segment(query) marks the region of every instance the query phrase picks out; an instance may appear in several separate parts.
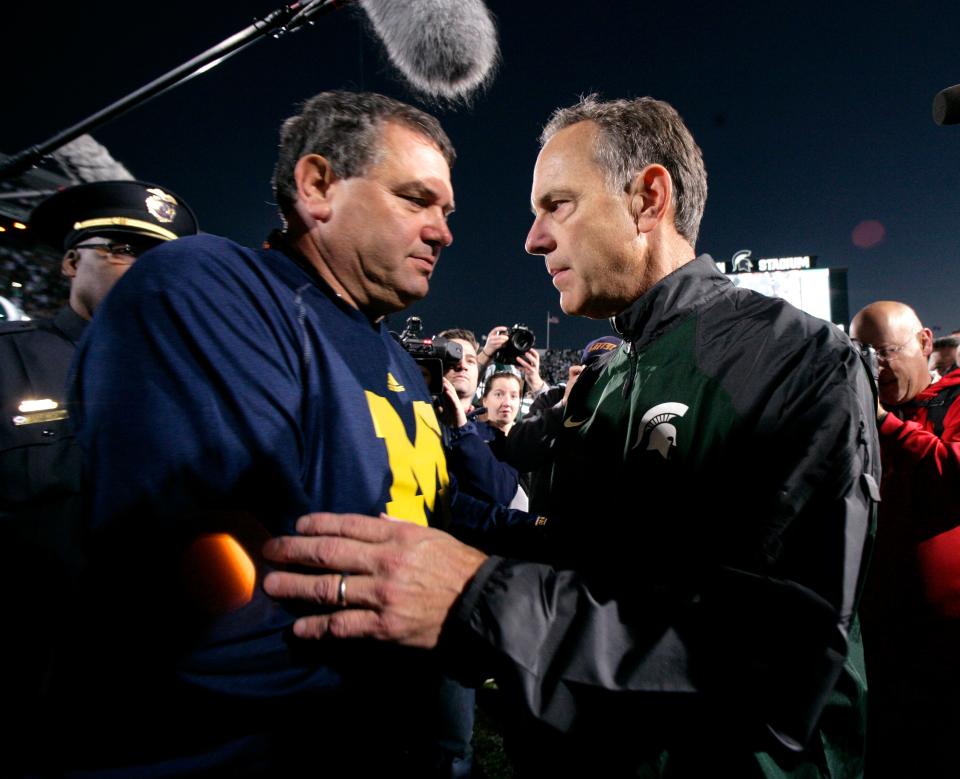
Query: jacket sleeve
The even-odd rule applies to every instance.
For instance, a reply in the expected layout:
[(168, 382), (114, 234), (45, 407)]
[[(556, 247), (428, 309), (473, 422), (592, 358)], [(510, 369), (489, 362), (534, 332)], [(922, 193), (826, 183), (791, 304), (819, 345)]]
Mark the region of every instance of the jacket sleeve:
[(449, 439), (448, 453), (448, 466), (451, 472), (455, 474), (462, 490), (497, 504), (508, 505), (516, 494), (519, 483), (519, 475), (517, 469), (507, 463), (497, 459), (490, 447), (480, 436), (474, 423), (470, 422), (453, 432)]
[(892, 478), (909, 478), (916, 503), (916, 517), (925, 523), (915, 529), (920, 537), (927, 538), (955, 527), (960, 521), (960, 403), (954, 403), (944, 420), (944, 430), (941, 438), (917, 422), (901, 420), (891, 413), (887, 415), (880, 427), (880, 441), (885, 470), (892, 474)]
[(546, 557), (549, 534), (548, 519), (528, 512), (489, 502), (466, 493), (459, 489), (455, 475), (449, 490), (450, 498), (451, 521), (448, 531), (460, 540), (491, 554), (538, 560)]
[(917, 422), (901, 420), (892, 414), (887, 415), (880, 427), (881, 448), (888, 479), (896, 480), (910, 479), (911, 512), (910, 521), (919, 523), (909, 531), (922, 539), (916, 547), (917, 561), (925, 602), (938, 613), (949, 618), (960, 618), (960, 526), (960, 435), (960, 403), (954, 402), (945, 417), (943, 433), (940, 437)]
[(553, 446), (557, 435), (561, 428), (564, 408), (554, 405), (542, 409), (514, 425), (506, 439), (504, 450), (505, 460), (524, 472), (530, 472), (550, 464), (553, 454)]
[(871, 532), (879, 471), (872, 395), (865, 371), (852, 349), (826, 376), (800, 373), (795, 380), (782, 382), (757, 428), (755, 444), (780, 446), (782, 465), (769, 466), (755, 496), (742, 492), (742, 506), (731, 495), (711, 503), (718, 516), (742, 511), (742, 526), (760, 530), (755, 536), (733, 539), (736, 551), (675, 591), (654, 588), (634, 591), (616, 589), (577, 570), (493, 557), (479, 571), (446, 624), (441, 642), (450, 661), (485, 666), (520, 697), (529, 715), (561, 733), (589, 726), (590, 720), (609, 723), (620, 715), (675, 734), (700, 724), (706, 730), (746, 721), (759, 749), (769, 737), (786, 750), (797, 751), (807, 742), (843, 670), (861, 575), (865, 542)]

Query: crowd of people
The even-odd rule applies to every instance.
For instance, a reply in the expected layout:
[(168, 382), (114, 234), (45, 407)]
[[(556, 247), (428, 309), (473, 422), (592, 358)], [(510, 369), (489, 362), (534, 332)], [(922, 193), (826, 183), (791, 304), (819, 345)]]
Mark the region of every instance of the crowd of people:
[(540, 365), (543, 378), (547, 383), (555, 386), (566, 381), (569, 366), (578, 364), (579, 353), (572, 349), (552, 349), (542, 352)]
[(9, 299), (18, 310), (27, 311), (31, 316), (46, 317), (52, 316), (65, 303), (69, 290), (67, 279), (59, 272), (59, 267), (51, 261), (49, 251), (28, 246), (15, 247), (0, 245), (0, 296)]
[(501, 689), (508, 753), (518, 775), (701, 776), (721, 770), (736, 776), (949, 775), (957, 682), (952, 668), (960, 605), (960, 531), (956, 531), (960, 412), (955, 338), (936, 340), (904, 302), (878, 301), (858, 312), (847, 335), (781, 300), (734, 286), (695, 245), (708, 191), (701, 151), (673, 107), (652, 98), (600, 101), (591, 95), (549, 117), (533, 172), (528, 253), (542, 255), (565, 314), (611, 320), (613, 332), (571, 353), (511, 348), (511, 329), (497, 324), (481, 339), (455, 321), (439, 334), (457, 346), (435, 392), (383, 319), (425, 296), (440, 251), (451, 242), (453, 145), (434, 116), (372, 93), (323, 92), (282, 126), (273, 188), (284, 225), (259, 249), (203, 233), (183, 198), (152, 182), (103, 182), (67, 189), (37, 207), (30, 226), (60, 252), (70, 298), (54, 318), (0, 324), (0, 511), (7, 592), (30, 592), (8, 606), (20, 631), (10, 646), (18, 720), (15, 770), (28, 775), (270, 776), (327, 773), (453, 777), (480, 775), (471, 753), (475, 686), (492, 677)]

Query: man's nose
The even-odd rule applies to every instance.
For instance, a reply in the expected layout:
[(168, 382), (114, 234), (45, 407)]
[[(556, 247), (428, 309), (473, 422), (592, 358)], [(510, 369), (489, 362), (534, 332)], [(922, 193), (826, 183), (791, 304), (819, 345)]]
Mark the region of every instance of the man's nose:
[(453, 239), (452, 233), (448, 226), (446, 217), (438, 206), (435, 206), (430, 209), (432, 217), (424, 227), (422, 234), (423, 240), (434, 248), (439, 249), (452, 245)]
[(525, 242), (525, 250), (532, 255), (547, 255), (556, 249), (556, 244), (547, 228), (543, 217), (536, 217), (531, 227)]

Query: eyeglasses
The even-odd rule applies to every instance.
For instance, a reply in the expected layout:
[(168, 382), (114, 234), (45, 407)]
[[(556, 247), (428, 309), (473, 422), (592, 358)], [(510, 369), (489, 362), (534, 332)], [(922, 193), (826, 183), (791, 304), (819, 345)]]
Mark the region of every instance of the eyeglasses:
[(91, 243), (77, 245), (72, 248), (77, 249), (89, 249), (93, 250), (104, 259), (108, 259), (120, 264), (129, 264), (133, 263), (141, 252), (141, 250), (128, 244), (120, 243)]
[[(897, 345), (885, 347), (875, 348), (876, 355), (878, 360), (888, 363), (892, 360), (898, 358), (901, 353), (922, 331), (918, 331), (912, 335), (902, 343)], [(853, 339), (859, 347), (863, 343)]]

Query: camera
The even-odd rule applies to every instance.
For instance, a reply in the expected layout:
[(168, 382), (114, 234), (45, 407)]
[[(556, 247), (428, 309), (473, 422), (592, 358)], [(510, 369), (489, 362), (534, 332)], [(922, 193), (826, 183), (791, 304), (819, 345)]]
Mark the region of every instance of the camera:
[(875, 390), (878, 386), (879, 378), (879, 363), (876, 350), (871, 346), (853, 339), (853, 344), (858, 350), (862, 360), (867, 367), (873, 380)]
[(419, 317), (411, 316), (406, 321), (404, 329), (399, 335), (393, 334), (400, 344), (411, 356), (421, 369), (430, 392), (435, 398), (443, 392), (443, 377), (445, 372), (459, 364), (463, 356), (463, 351), (461, 345), (441, 336), (422, 338), (422, 322)]
[(508, 329), (508, 339), (494, 354), (493, 358), (494, 362), (505, 365), (516, 365), (518, 357), (523, 355), (535, 345), (535, 336), (532, 330), (521, 324), (516, 324)]

